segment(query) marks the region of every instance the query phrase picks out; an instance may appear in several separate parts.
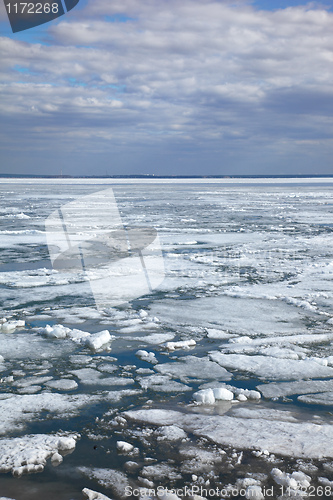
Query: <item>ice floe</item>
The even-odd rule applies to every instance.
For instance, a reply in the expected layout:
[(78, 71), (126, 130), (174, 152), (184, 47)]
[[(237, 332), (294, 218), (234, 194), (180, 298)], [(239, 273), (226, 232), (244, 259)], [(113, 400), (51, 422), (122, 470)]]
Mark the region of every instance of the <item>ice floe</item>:
[(184, 384), (171, 379), (171, 377), (167, 375), (157, 374), (145, 376), (138, 376), (136, 379), (139, 383), (142, 388), (146, 390), (151, 390), (159, 392), (179, 392), (190, 391), (192, 390), (190, 386)]
[(90, 348), (95, 351), (99, 350), (108, 344), (114, 337), (111, 336), (108, 330), (103, 330), (103, 331), (92, 334), (91, 333), (89, 337), (87, 337), (85, 344)]
[(298, 496), (303, 497), (305, 492), (310, 487), (311, 477), (299, 471), (294, 471), (292, 474), (284, 472), (277, 468), (272, 468), (271, 475), (275, 483), (283, 487), (287, 493), (287, 496), (290, 497)]
[(142, 360), (153, 364), (157, 364), (158, 362), (156, 358), (155, 353), (146, 351), (144, 350), (139, 350), (136, 352), (136, 356)]
[(238, 416), (187, 414), (172, 410), (148, 409), (146, 410), (128, 411), (124, 413), (125, 417), (135, 421), (160, 426), (173, 425), (175, 421), (180, 428), (197, 436), (204, 437), (215, 443), (240, 449), (267, 450), (271, 453), (292, 457), (322, 458), (326, 457), (333, 458), (333, 450), (331, 444), (333, 437), (333, 425), (296, 421), (281, 420), (280, 414), (275, 414), (273, 410), (266, 412), (263, 418), (255, 411)]
[(82, 369), (72, 370), (68, 372), (75, 376), (81, 381), (79, 382), (85, 385), (96, 386), (111, 386), (118, 385), (120, 386), (133, 384), (134, 380), (130, 378), (124, 377), (115, 377), (117, 376), (110, 377), (105, 377), (105, 374), (98, 371), (92, 368), (80, 368)]
[(217, 400), (225, 401), (229, 401), (233, 400), (234, 396), (233, 392), (225, 388), (217, 388), (211, 389), (203, 389), (193, 394), (193, 397), (196, 402), (206, 404), (213, 404)]
[(333, 406), (333, 392), (331, 391), (329, 392), (325, 392), (317, 394), (311, 394), (301, 395), (297, 397), (298, 401), (305, 403), (312, 404), (329, 406)]
[(75, 448), (78, 434), (56, 435), (34, 434), (18, 438), (0, 439), (0, 472), (12, 472), (13, 475), (20, 476), (25, 473), (38, 472), (42, 472), (49, 458), (53, 463), (62, 461), (62, 454), (67, 453)]
[(70, 379), (66, 379), (62, 378), (64, 379), (55, 380), (51, 380), (45, 383), (47, 387), (61, 391), (68, 391), (75, 390), (78, 386), (78, 385), (74, 380)]
[(224, 368), (207, 357), (200, 358), (195, 356), (184, 356), (179, 358), (174, 362), (159, 364), (156, 366), (156, 370), (163, 374), (169, 375), (187, 383), (190, 378), (199, 380), (212, 379), (228, 381), (232, 378), (232, 375)]
[(0, 326), (0, 331), (2, 331), (4, 333), (9, 333), (13, 332), (17, 329), (19, 328), (23, 328), (25, 325), (25, 321), (23, 320), (13, 320), (9, 321), (4, 321)]
[(132, 340), (137, 341), (143, 343), (157, 345), (163, 344), (168, 341), (173, 339), (175, 335), (176, 334), (170, 333), (157, 333), (153, 334), (145, 334), (141, 336), (131, 337), (127, 337), (128, 340)]
[(95, 480), (101, 486), (105, 488), (109, 488), (112, 492), (115, 495), (119, 498), (126, 498), (126, 492), (130, 484), (126, 475), (122, 472), (112, 469), (94, 468), (82, 467), (78, 467), (78, 471), (86, 477), (90, 479)]
[(333, 391), (333, 380), (298, 380), (300, 381), (286, 382), (280, 382), (282, 383), (275, 382), (266, 384), (258, 385), (257, 388), (266, 398), (276, 398), (293, 395), (300, 395), (305, 394), (325, 392), (329, 392)]
[(173, 351), (177, 349), (190, 349), (190, 348), (195, 346), (196, 345), (196, 341), (194, 339), (190, 339), (190, 340), (181, 341), (173, 342), (167, 342), (165, 345), (166, 349), (170, 351)]
[(54, 419), (59, 418), (68, 418), (78, 413), (81, 408), (96, 400), (96, 396), (90, 395), (69, 395), (47, 392), (43, 392), (38, 394), (15, 395), (11, 393), (4, 394), (0, 402), (0, 408), (2, 415), (0, 426), (0, 435), (9, 434), (24, 429), (25, 425), (35, 419), (41, 418), (41, 414), (46, 411), (51, 414)]
[(116, 446), (117, 446), (117, 450), (125, 454), (133, 451), (134, 447), (133, 445), (127, 442), (123, 441), (117, 441)]
[(114, 336), (111, 336), (108, 330), (104, 330), (93, 334), (76, 329), (71, 329), (60, 324), (53, 326), (48, 325), (44, 328), (38, 328), (37, 330), (41, 333), (45, 334), (47, 337), (52, 338), (63, 339), (67, 338), (72, 340), (77, 343), (81, 344), (88, 347), (94, 351), (98, 351), (109, 344), (114, 338)]
[(299, 360), (279, 358), (268, 356), (257, 355), (249, 356), (242, 354), (224, 354), (220, 352), (211, 352), (210, 359), (218, 363), (223, 367), (241, 372), (249, 372), (255, 375), (259, 378), (273, 380), (297, 380), (305, 377), (312, 378), (326, 378), (333, 377), (333, 368), (326, 366), (319, 359), (309, 358), (303, 360)]
[(84, 496), (87, 500), (111, 500), (111, 499), (103, 494), (97, 492), (87, 488), (83, 488), (82, 492)]

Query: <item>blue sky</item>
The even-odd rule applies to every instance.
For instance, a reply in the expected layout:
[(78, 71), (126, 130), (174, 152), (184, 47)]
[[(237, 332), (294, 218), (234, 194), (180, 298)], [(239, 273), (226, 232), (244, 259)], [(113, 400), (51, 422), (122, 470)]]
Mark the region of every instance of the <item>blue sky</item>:
[(11, 32), (3, 5), (0, 10), (2, 99), (0, 107), (2, 125), (0, 173), (57, 174), (61, 172), (72, 175), (139, 174), (173, 175), (331, 174), (333, 146), (332, 114), (333, 110), (333, 14), (331, 1), (307, 2), (292, 0), (182, 0), (81, 0), (78, 6), (61, 18), (36, 28), (15, 34)]

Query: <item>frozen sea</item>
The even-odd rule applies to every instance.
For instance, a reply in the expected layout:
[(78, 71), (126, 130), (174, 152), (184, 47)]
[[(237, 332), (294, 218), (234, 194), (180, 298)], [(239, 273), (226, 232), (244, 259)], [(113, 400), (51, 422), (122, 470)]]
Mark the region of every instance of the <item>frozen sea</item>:
[[(181, 180), (1, 179), (0, 190), (0, 498), (19, 500), (96, 500), (132, 498), (170, 500), (181, 498), (323, 498), (333, 497), (333, 178), (321, 179), (225, 179)], [(97, 304), (85, 269), (75, 272), (52, 267), (44, 222), (68, 203), (84, 200), (84, 224), (91, 224), (89, 196), (101, 197), (111, 189), (123, 227), (156, 229), (160, 244), (164, 278), (159, 285), (124, 302)], [(95, 219), (89, 230), (99, 231)]]

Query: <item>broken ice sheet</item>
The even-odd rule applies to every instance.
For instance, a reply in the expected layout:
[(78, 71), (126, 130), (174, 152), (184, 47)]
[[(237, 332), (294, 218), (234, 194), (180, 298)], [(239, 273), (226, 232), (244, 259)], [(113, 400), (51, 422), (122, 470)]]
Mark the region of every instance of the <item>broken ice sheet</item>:
[(333, 368), (327, 366), (321, 363), (319, 359), (308, 358), (301, 360), (289, 359), (258, 355), (249, 356), (244, 354), (225, 354), (218, 352), (213, 352), (209, 354), (211, 359), (223, 367), (245, 373), (252, 373), (258, 378), (272, 380), (295, 380), (302, 379), (306, 377), (311, 378), (328, 378), (333, 377)]
[(0, 435), (10, 435), (24, 429), (27, 424), (34, 420), (38, 420), (43, 412), (47, 411), (55, 419), (69, 418), (79, 413), (80, 409), (99, 399), (97, 396), (89, 395), (67, 395), (48, 392), (44, 392), (40, 394), (15, 395), (10, 393), (2, 395), (0, 405), (2, 416), (0, 423)]
[(168, 363), (159, 364), (154, 368), (161, 373), (180, 380), (186, 383), (191, 379), (200, 381), (210, 379), (222, 380), (227, 381), (232, 378), (232, 374), (218, 364), (206, 357), (200, 358), (195, 356), (187, 355), (188, 356), (179, 357), (176, 361)]
[(12, 472), (13, 475), (20, 476), (25, 473), (38, 472), (42, 472), (49, 458), (54, 465), (60, 464), (63, 459), (63, 455), (73, 451), (76, 445), (76, 441), (80, 437), (76, 434), (68, 434), (63, 434), (47, 435), (43, 434), (29, 435), (18, 438), (0, 439), (0, 472)]
[(211, 442), (240, 449), (261, 450), (267, 450), (271, 453), (289, 457), (321, 458), (326, 457), (333, 458), (333, 450), (331, 445), (333, 437), (333, 425), (325, 424), (321, 422), (316, 423), (290, 420), (287, 415), (282, 415), (274, 410), (267, 411), (263, 414), (254, 409), (250, 412), (245, 412), (241, 409), (232, 416), (225, 415), (189, 414), (179, 412), (174, 410), (149, 409), (147, 410), (127, 411), (123, 415), (131, 421), (162, 426), (171, 425), (176, 421), (178, 426), (188, 433), (192, 433), (196, 436), (208, 438)]

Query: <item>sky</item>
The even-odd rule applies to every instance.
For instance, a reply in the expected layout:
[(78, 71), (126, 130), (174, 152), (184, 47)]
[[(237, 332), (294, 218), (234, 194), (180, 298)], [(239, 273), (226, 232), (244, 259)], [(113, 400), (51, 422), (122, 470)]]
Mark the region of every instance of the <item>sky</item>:
[(333, 174), (333, 0), (312, 1), (292, 0), (81, 0), (75, 8), (60, 18), (35, 28), (12, 34), (3, 1), (0, 5), (0, 124), (0, 174), (77, 175), (120, 175), (143, 174), (166, 175), (298, 175)]

